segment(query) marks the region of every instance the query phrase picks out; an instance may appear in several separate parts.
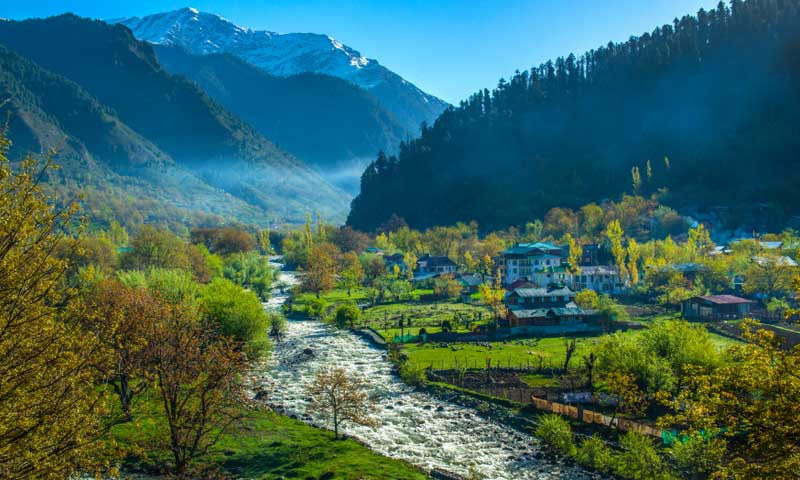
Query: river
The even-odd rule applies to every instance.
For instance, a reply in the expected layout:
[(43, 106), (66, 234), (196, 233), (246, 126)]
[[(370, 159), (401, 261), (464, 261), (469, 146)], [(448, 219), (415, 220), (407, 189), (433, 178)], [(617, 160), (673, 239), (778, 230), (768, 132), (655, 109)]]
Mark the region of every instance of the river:
[[(269, 392), (270, 404), (277, 410), (317, 425), (324, 425), (321, 419), (311, 417), (306, 412), (307, 403), (305, 391), (319, 369), (336, 366), (361, 375), (366, 379), (370, 394), (375, 403), (374, 416), (380, 424), (374, 428), (346, 424), (343, 432), (357, 438), (379, 454), (403, 460), (427, 470), (437, 468), (464, 475), (474, 472), (487, 479), (581, 479), (592, 477), (574, 465), (545, 459), (535, 438), (511, 428), (480, 417), (473, 410), (446, 402), (407, 386), (394, 374), (385, 350), (378, 348), (349, 332), (335, 329), (319, 321), (305, 320), (288, 322), (288, 331), (283, 341), (274, 345), (272, 356), (265, 368), (253, 376), (256, 383)], [(278, 308), (287, 298), (286, 293), (276, 292), (267, 308)], [(279, 281), (288, 284), (296, 283), (296, 276), (289, 272), (281, 272)]]

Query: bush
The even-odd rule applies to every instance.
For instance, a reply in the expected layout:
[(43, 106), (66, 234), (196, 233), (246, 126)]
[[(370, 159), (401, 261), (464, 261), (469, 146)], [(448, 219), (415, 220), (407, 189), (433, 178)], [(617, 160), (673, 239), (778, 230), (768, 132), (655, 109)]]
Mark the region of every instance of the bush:
[(305, 309), (306, 313), (309, 317), (318, 319), (322, 319), (327, 309), (328, 304), (324, 299), (318, 298), (310, 298), (306, 303)]
[(586, 467), (602, 472), (607, 472), (611, 470), (613, 463), (613, 454), (611, 450), (602, 439), (595, 435), (582, 441), (575, 454), (575, 458), (577, 462)]
[(676, 441), (671, 445), (668, 451), (674, 461), (674, 465), (687, 477), (692, 478), (705, 478), (721, 464), (723, 456), (726, 450), (725, 442), (721, 439), (715, 438), (704, 439), (698, 435), (692, 435), (687, 438)]
[(570, 456), (575, 453), (575, 445), (572, 431), (570, 426), (567, 421), (560, 416), (555, 414), (539, 415), (539, 424), (535, 431), (535, 435), (541, 439), (547, 447), (561, 454)]
[(360, 319), (361, 315), (361, 311), (355, 304), (349, 303), (338, 305), (335, 312), (335, 323), (340, 328), (353, 328)]
[(268, 313), (270, 328), (269, 335), (279, 341), (283, 338), (287, 330), (287, 323), (285, 317), (279, 313)]
[(577, 293), (575, 297), (575, 302), (579, 307), (589, 309), (594, 309), (598, 306), (600, 299), (598, 293), (593, 290), (588, 289), (584, 289)]
[(263, 353), (270, 344), (266, 337), (269, 326), (269, 319), (259, 299), (255, 293), (248, 291), (226, 279), (216, 279), (202, 290), (201, 301), (207, 319), (212, 321), (219, 327), (220, 333), (242, 344), (248, 354), (255, 355)]
[(666, 464), (659, 455), (651, 439), (641, 434), (634, 432), (628, 432), (620, 437), (620, 444), (623, 450), (618, 457), (615, 470), (618, 475), (635, 480), (665, 480), (675, 478), (670, 473)]
[(424, 367), (415, 367), (406, 362), (400, 365), (399, 374), (402, 380), (407, 384), (413, 386), (424, 386), (427, 382), (427, 375)]

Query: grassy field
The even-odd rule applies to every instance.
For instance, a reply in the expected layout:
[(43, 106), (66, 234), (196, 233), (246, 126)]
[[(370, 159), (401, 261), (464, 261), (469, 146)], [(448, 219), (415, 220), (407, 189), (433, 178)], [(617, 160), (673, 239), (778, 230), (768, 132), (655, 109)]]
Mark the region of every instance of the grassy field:
[[(418, 368), (431, 366), (435, 369), (448, 369), (466, 366), (470, 368), (485, 368), (490, 358), (492, 367), (515, 367), (538, 366), (540, 357), (543, 361), (543, 366), (557, 368), (562, 365), (565, 358), (565, 337), (552, 337), (550, 338), (515, 340), (504, 342), (491, 342), (484, 344), (452, 343), (445, 347), (438, 344), (406, 345), (403, 351), (408, 357), (411, 365)], [(582, 355), (587, 354), (599, 337), (583, 337), (577, 339), (577, 349), (573, 357), (573, 361), (580, 359)]]
[[(263, 479), (294, 478), (332, 478), (349, 480), (364, 479), (424, 479), (428, 477), (406, 463), (378, 455), (354, 440), (333, 440), (333, 433), (266, 411), (248, 411), (238, 430), (224, 436), (199, 463), (218, 467), (225, 472), (238, 478)], [(112, 437), (116, 444), (134, 453), (125, 466), (129, 469), (159, 472), (172, 460), (167, 448), (160, 440), (159, 431), (165, 434), (163, 422), (153, 409), (150, 413), (142, 416), (137, 421), (116, 426), (112, 431)]]
[[(438, 343), (430, 343), (422, 345), (414, 344), (405, 344), (403, 352), (407, 355), (412, 366), (418, 368), (431, 366), (435, 369), (448, 369), (466, 366), (470, 368), (486, 368), (487, 359), (491, 358), (491, 366), (496, 367), (517, 367), (538, 366), (541, 358), (544, 368), (557, 368), (563, 365), (566, 353), (565, 344), (567, 337), (546, 337), (538, 339), (511, 340), (504, 342), (490, 342), (486, 344), (454, 343), (444, 346)], [(572, 360), (574, 366), (584, 355), (588, 354), (592, 347), (600, 341), (601, 336), (591, 336), (577, 337), (577, 348)], [(711, 333), (712, 340), (722, 350), (739, 341)], [(623, 335), (636, 336), (640, 335), (644, 330), (627, 330)]]
[(403, 317), (406, 326), (405, 333), (417, 334), (420, 329), (424, 327), (429, 334), (441, 331), (440, 324), (447, 319), (451, 322), (454, 331), (468, 331), (464, 325), (459, 323), (457, 319), (461, 315), (465, 315), (472, 319), (477, 319), (473, 325), (489, 321), (492, 317), (492, 312), (486, 307), (445, 300), (422, 304), (415, 304), (403, 303), (380, 305), (366, 309), (363, 316), (364, 323), (378, 331), (387, 338), (392, 338), (396, 335), (400, 335), (399, 318)]

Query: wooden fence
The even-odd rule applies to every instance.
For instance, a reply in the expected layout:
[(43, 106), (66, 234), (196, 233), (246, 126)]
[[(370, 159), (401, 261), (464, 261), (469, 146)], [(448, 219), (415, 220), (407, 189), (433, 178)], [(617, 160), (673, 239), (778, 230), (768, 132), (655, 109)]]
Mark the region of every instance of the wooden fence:
[(649, 425), (622, 418), (610, 417), (601, 413), (585, 409), (579, 406), (564, 404), (532, 396), (530, 401), (537, 409), (558, 414), (579, 420), (588, 423), (601, 425), (615, 428), (621, 431), (632, 431), (659, 439), (663, 439), (663, 434), (661, 430)]

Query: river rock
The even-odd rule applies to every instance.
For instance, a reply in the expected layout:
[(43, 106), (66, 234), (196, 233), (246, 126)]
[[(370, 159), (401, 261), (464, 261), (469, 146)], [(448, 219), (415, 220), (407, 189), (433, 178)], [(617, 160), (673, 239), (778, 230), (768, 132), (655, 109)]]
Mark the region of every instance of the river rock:
[(305, 348), (302, 353), (305, 355), (310, 355), (308, 356), (314, 355), (314, 351), (310, 348)]

